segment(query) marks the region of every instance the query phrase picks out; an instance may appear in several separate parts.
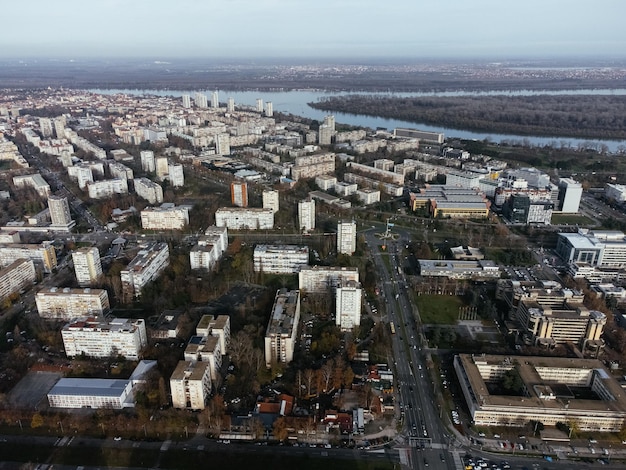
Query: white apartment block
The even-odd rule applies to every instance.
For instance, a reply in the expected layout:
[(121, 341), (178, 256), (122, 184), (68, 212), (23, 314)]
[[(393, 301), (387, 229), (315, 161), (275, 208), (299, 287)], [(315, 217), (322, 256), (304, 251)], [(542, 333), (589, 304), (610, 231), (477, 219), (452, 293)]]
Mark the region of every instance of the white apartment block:
[(291, 178), (296, 181), (302, 178), (313, 178), (320, 175), (331, 174), (335, 172), (335, 153), (327, 153), (318, 155), (300, 156), (295, 159), (295, 164), (291, 169)]
[(369, 189), (364, 189), (356, 190), (356, 194), (358, 198), (364, 205), (368, 205), (380, 202), (380, 190)]
[(213, 336), (218, 338), (220, 343), (220, 350), (223, 355), (227, 354), (228, 347), (230, 343), (230, 317), (227, 315), (218, 315), (216, 318), (211, 315), (203, 315), (196, 327), (196, 335), (201, 336)]
[(620, 184), (613, 184), (607, 183), (604, 190), (606, 199), (615, 201), (619, 203), (626, 202), (626, 185)]
[(147, 178), (139, 178), (134, 180), (134, 186), (136, 194), (146, 200), (152, 204), (163, 203), (163, 192), (162, 188), (159, 184), (154, 182)]
[(207, 229), (204, 236), (199, 237), (197, 245), (192, 248), (190, 252), (190, 263), (191, 269), (203, 269), (209, 271), (213, 269), (228, 247), (228, 236), (226, 227), (220, 227), (212, 226)]
[(263, 208), (267, 208), (271, 209), (274, 213), (278, 212), (279, 208), (279, 192), (275, 190), (264, 190), (262, 194), (262, 200)]
[(189, 212), (190, 206), (184, 205), (180, 206), (176, 206), (172, 203), (164, 203), (159, 207), (149, 207), (141, 211), (141, 223), (143, 229), (156, 230), (181, 230), (189, 224)]
[(349, 282), (336, 289), (336, 324), (343, 331), (349, 331), (360, 325), (362, 298), (362, 290), (359, 284), (353, 282)]
[(266, 332), (264, 344), (266, 367), (271, 367), (272, 363), (276, 362), (286, 364), (293, 360), (293, 355), (297, 338), (298, 325), (300, 317), (300, 294), (299, 290), (289, 291), (282, 289), (277, 292), (273, 306), (271, 315)]
[(42, 266), (44, 272), (49, 273), (57, 266), (57, 262), (56, 253), (53, 245), (49, 242), (45, 242), (41, 245), (27, 244), (20, 244), (0, 245), (0, 266), (7, 266), (19, 259), (29, 259)]
[(325, 175), (315, 176), (315, 183), (321, 190), (326, 191), (334, 188), (337, 183), (337, 179), (335, 176)]
[(326, 292), (330, 289), (334, 289), (341, 285), (346, 285), (350, 282), (359, 283), (359, 275), (358, 268), (344, 267), (307, 266), (301, 268), (299, 272), (299, 290), (311, 293), (322, 293)]
[(112, 178), (131, 180), (134, 178), (133, 170), (125, 165), (121, 163), (117, 162), (111, 162), (108, 164), (110, 175), (111, 173)]
[(274, 213), (272, 209), (258, 208), (237, 208), (221, 208), (216, 211), (215, 215), (216, 225), (219, 227), (226, 227), (232, 230), (243, 230), (272, 229), (274, 226)]
[(222, 355), (220, 338), (216, 336), (208, 335), (206, 336), (192, 336), (187, 345), (184, 352), (184, 360), (194, 362), (205, 362), (209, 364), (211, 378), (214, 382), (218, 377), (222, 362)]
[(98, 280), (103, 273), (99, 251), (97, 247), (91, 247), (78, 249), (72, 252), (72, 260), (77, 281), (80, 286), (88, 286), (98, 281)]
[(43, 198), (47, 198), (50, 194), (51, 190), (49, 185), (42, 176), (38, 173), (35, 174), (16, 176), (13, 177), (13, 183), (16, 187), (20, 188), (27, 187), (31, 187), (35, 189), (39, 195)]
[(107, 198), (115, 194), (128, 194), (128, 188), (127, 179), (116, 179), (104, 180), (91, 183), (87, 185), (89, 198), (98, 199)]
[(94, 182), (93, 171), (91, 167), (88, 165), (82, 164), (67, 167), (68, 176), (72, 179), (76, 181), (80, 189), (84, 190), (88, 184)]
[(156, 174), (157, 178), (161, 180), (165, 179), (169, 172), (169, 162), (167, 158), (163, 156), (155, 158)]
[(156, 170), (155, 159), (154, 152), (149, 150), (145, 150), (140, 152), (140, 158), (142, 170), (149, 173), (154, 173)]
[(352, 255), (356, 250), (356, 233), (357, 231), (356, 222), (352, 221), (348, 222), (346, 221), (338, 222), (337, 231), (337, 249), (338, 253), (343, 254)]
[(395, 162), (393, 160), (387, 159), (376, 159), (378, 160), (374, 160), (373, 164), (374, 168), (386, 171), (393, 171), (394, 169)]
[(126, 269), (120, 272), (122, 287), (124, 291), (128, 296), (133, 295), (138, 298), (141, 294), (141, 289), (149, 282), (155, 279), (169, 264), (169, 249), (167, 243), (161, 242), (151, 242), (143, 247), (129, 264)]
[(0, 230), (0, 244), (5, 244), (20, 243), (21, 239), (19, 232), (15, 230), (11, 231), (4, 231)]
[(287, 245), (257, 245), (254, 250), (254, 271), (268, 273), (289, 273), (287, 274), (297, 273), (303, 266), (308, 266), (309, 256), (309, 249), (307, 246)]
[(144, 319), (132, 319), (114, 318), (108, 321), (101, 317), (95, 317), (85, 316), (65, 325), (61, 331), (65, 352), (68, 357), (75, 357), (83, 354), (89, 357), (108, 357), (120, 355), (129, 360), (138, 360), (142, 349), (147, 345), (147, 335)]
[(23, 289), (33, 284), (36, 280), (36, 271), (33, 261), (28, 259), (18, 259), (0, 270), (0, 302), (14, 294), (18, 293)]
[(109, 300), (107, 291), (103, 289), (82, 289), (62, 288), (53, 287), (38, 292), (35, 297), (38, 313), (41, 318), (50, 319), (54, 319), (71, 320), (78, 317), (102, 315), (110, 308)]
[(185, 182), (184, 175), (184, 168), (182, 164), (178, 163), (168, 163), (168, 177), (170, 184), (174, 187), (183, 187)]
[(315, 199), (309, 198), (306, 200), (298, 202), (298, 230), (307, 232), (315, 229), (316, 220), (315, 203)]
[(347, 169), (377, 180), (393, 184), (400, 186), (404, 186), (404, 175), (402, 174), (384, 170), (369, 166), (352, 162), (346, 162)]
[(356, 183), (339, 182), (335, 185), (334, 189), (338, 195), (344, 197), (352, 195), (357, 192), (358, 186)]
[(71, 218), (70, 208), (66, 197), (50, 195), (48, 198), (48, 207), (52, 226), (58, 227), (62, 227), (67, 229), (75, 225), (75, 223)]
[(170, 378), (170, 387), (173, 407), (179, 409), (203, 410), (204, 409), (212, 387), (209, 364), (205, 362), (198, 362), (180, 361)]

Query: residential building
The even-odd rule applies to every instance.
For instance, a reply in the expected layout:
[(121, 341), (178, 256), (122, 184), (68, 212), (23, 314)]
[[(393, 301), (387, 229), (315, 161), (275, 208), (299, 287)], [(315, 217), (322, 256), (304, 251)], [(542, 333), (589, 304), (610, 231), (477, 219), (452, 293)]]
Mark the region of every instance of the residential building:
[(315, 209), (315, 200), (310, 197), (305, 200), (298, 202), (298, 230), (305, 232), (311, 231), (315, 229), (315, 218), (316, 214)]
[(262, 194), (262, 198), (263, 208), (267, 208), (271, 209), (274, 213), (278, 212), (279, 208), (279, 192), (275, 190), (264, 190)]
[(337, 179), (335, 176), (325, 175), (320, 175), (315, 177), (315, 182), (318, 187), (323, 191), (327, 191), (334, 188), (337, 183)]
[(0, 302), (30, 286), (36, 281), (36, 272), (33, 260), (21, 258), (14, 261), (7, 266), (0, 269)]
[(334, 188), (335, 192), (340, 196), (344, 196), (344, 197), (353, 195), (357, 192), (358, 186), (356, 183), (338, 182)]
[(60, 320), (71, 320), (78, 317), (89, 316), (103, 315), (108, 312), (110, 307), (108, 294), (106, 290), (102, 289), (93, 289), (87, 288), (81, 289), (52, 287), (38, 292), (35, 297), (36, 305), (40, 318)]
[(180, 361), (170, 378), (170, 385), (173, 407), (179, 409), (203, 410), (205, 407), (212, 388), (209, 363), (205, 362)]
[(215, 137), (216, 149), (216, 155), (231, 155), (231, 141), (229, 133), (220, 133)]
[(191, 98), (189, 94), (183, 94), (182, 97), (182, 105), (184, 109), (189, 109), (191, 106)]
[(45, 242), (40, 245), (30, 244), (16, 244), (0, 245), (0, 266), (7, 266), (19, 259), (29, 259), (42, 266), (44, 272), (49, 273), (57, 267), (57, 261), (55, 249), (51, 242)]
[(230, 97), (229, 97), (227, 101), (227, 112), (232, 113), (235, 111), (235, 103), (234, 98)]
[(205, 362), (209, 363), (210, 376), (213, 381), (217, 381), (222, 362), (222, 352), (220, 348), (221, 343), (219, 337), (210, 335), (196, 335), (191, 337), (184, 351), (184, 361)]
[(291, 274), (296, 273), (304, 266), (308, 266), (309, 256), (309, 249), (307, 246), (287, 245), (257, 245), (254, 250), (254, 271), (268, 273), (287, 273)]
[(0, 230), (0, 244), (6, 244), (19, 243), (21, 242), (21, 238), (19, 232), (16, 230), (8, 231)]
[(183, 187), (185, 179), (184, 178), (184, 168), (182, 164), (178, 163), (168, 163), (168, 178), (170, 183), (172, 187)]
[(98, 199), (107, 198), (115, 194), (128, 194), (128, 184), (126, 179), (114, 178), (116, 179), (112, 179), (92, 182), (87, 184), (88, 194), (91, 199)]
[(348, 285), (349, 282), (359, 283), (359, 275), (358, 268), (346, 267), (304, 266), (299, 270), (299, 290), (309, 293), (322, 293), (326, 292), (330, 289), (334, 290), (341, 285)]
[(379, 169), (385, 171), (393, 171), (395, 163), (393, 160), (387, 159), (376, 159), (378, 160), (374, 160), (373, 164), (374, 168)]
[(156, 175), (158, 179), (162, 181), (168, 176), (169, 170), (169, 162), (166, 156), (155, 157), (155, 165)]
[(61, 228), (68, 230), (75, 225), (75, 221), (71, 219), (71, 215), (67, 197), (50, 195), (48, 198), (48, 205), (51, 221), (51, 226)]
[(99, 251), (97, 247), (92, 247), (88, 248), (81, 248), (77, 249), (72, 252), (72, 260), (77, 281), (80, 286), (90, 286), (99, 280), (103, 273)]
[(109, 171), (112, 177), (113, 178), (131, 180), (134, 178), (133, 170), (125, 165), (121, 163), (117, 162), (109, 162), (108, 167), (109, 167)]
[(67, 168), (68, 176), (74, 180), (76, 180), (79, 188), (83, 190), (86, 189), (88, 184), (94, 182), (93, 169), (90, 165), (83, 163), (78, 164)]
[(47, 395), (50, 408), (111, 409), (120, 409), (133, 406), (132, 384), (130, 380), (87, 378), (60, 378)]
[(151, 242), (142, 247), (142, 248), (126, 268), (120, 272), (122, 287), (125, 294), (128, 297), (132, 296), (139, 297), (142, 289), (147, 283), (157, 278), (160, 273), (169, 265), (169, 249), (167, 243), (161, 242)]
[(154, 152), (150, 150), (145, 150), (140, 152), (141, 167), (145, 171), (149, 173), (154, 173), (156, 170), (155, 159)]
[(248, 192), (247, 183), (244, 181), (232, 181), (231, 184), (231, 202), (234, 206), (241, 207), (248, 207)]
[(268, 117), (273, 117), (273, 103), (271, 102), (267, 102), (265, 105), (265, 116)]
[[(626, 395), (618, 382), (600, 360), (551, 357), (477, 355), (462, 354), (455, 356), (453, 364), (464, 397), (469, 409), (470, 418), (475, 426), (525, 427), (532, 422), (539, 422), (546, 426), (555, 426), (559, 423), (575, 423), (578, 430), (586, 432), (618, 432), (622, 429), (626, 413)], [(524, 393), (517, 395), (495, 395), (489, 385), (497, 383), (511, 370), (522, 380)], [(574, 396), (572, 389), (581, 391)], [(592, 400), (583, 398), (590, 396), (597, 398)]]
[(441, 145), (444, 141), (445, 137), (443, 133), (439, 133), (427, 131), (423, 131), (414, 129), (402, 128), (395, 128), (393, 133), (394, 137), (401, 137), (419, 139), (420, 143)]
[(141, 223), (143, 229), (154, 230), (181, 230), (189, 224), (189, 214), (190, 206), (185, 205), (177, 206), (173, 203), (164, 203), (159, 207), (149, 207), (141, 211)]
[(206, 230), (204, 236), (199, 237), (197, 245), (192, 248), (190, 252), (190, 261), (191, 269), (203, 269), (209, 271), (213, 269), (228, 247), (228, 241), (227, 228), (212, 226)]
[(219, 315), (215, 317), (211, 315), (203, 315), (200, 320), (196, 328), (196, 335), (201, 336), (213, 336), (218, 338), (220, 343), (219, 347), (222, 354), (223, 355), (227, 354), (229, 343), (230, 345), (230, 317), (227, 315)]
[(194, 103), (196, 107), (201, 108), (207, 108), (208, 106), (208, 102), (207, 97), (205, 94), (201, 93), (197, 92), (199, 93), (195, 93), (194, 98)]
[(240, 208), (221, 208), (216, 211), (215, 215), (216, 225), (219, 227), (226, 227), (232, 230), (243, 230), (272, 229), (274, 225), (274, 213), (272, 209), (258, 208)]
[(295, 345), (297, 338), (298, 325), (300, 317), (300, 294), (299, 290), (289, 291), (286, 289), (280, 289), (276, 294), (271, 315), (266, 332), (265, 339), (265, 361), (268, 368), (275, 362), (285, 364), (292, 362)]
[(61, 331), (66, 355), (72, 357), (83, 355), (90, 357), (112, 357), (121, 356), (129, 360), (138, 360), (142, 349), (147, 346), (147, 334), (144, 319), (132, 319), (114, 318), (107, 322), (104, 317), (86, 316), (77, 319), (65, 325)]
[(356, 233), (357, 229), (355, 221), (342, 221), (338, 223), (337, 230), (337, 253), (351, 255), (356, 251)]
[(327, 153), (325, 154), (321, 154), (297, 157), (295, 160), (295, 165), (291, 169), (291, 178), (295, 181), (304, 178), (313, 178), (322, 175), (331, 174), (335, 172), (335, 153)]
[(343, 331), (350, 331), (354, 328), (360, 325), (362, 299), (362, 290), (359, 284), (353, 281), (349, 281), (340, 285), (336, 290), (336, 324)]
[(365, 205), (370, 205), (375, 203), (380, 202), (380, 190), (377, 190), (365, 188), (366, 189), (361, 189), (356, 191), (357, 198)]
[(49, 184), (45, 180), (38, 172), (34, 174), (15, 176), (13, 178), (13, 184), (18, 188), (27, 187), (31, 187), (43, 198), (47, 198), (50, 194), (51, 190)]
[(611, 201), (611, 200), (621, 204), (622, 203), (626, 202), (626, 185), (620, 184), (613, 184), (607, 183), (605, 185), (604, 194), (607, 200)]
[(162, 188), (159, 184), (154, 182), (149, 179), (145, 178), (139, 178), (134, 180), (134, 185), (135, 191), (138, 195), (152, 204), (163, 203), (163, 192)]

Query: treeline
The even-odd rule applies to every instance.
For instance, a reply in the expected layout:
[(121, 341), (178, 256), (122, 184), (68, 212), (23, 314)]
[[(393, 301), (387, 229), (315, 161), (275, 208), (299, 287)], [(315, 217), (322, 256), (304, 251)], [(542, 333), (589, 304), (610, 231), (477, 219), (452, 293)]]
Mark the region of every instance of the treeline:
[(580, 95), (493, 96), (431, 97), (384, 97), (368, 95), (347, 95), (330, 97), (316, 103), (308, 103), (312, 107), (326, 111), (375, 116), (426, 124), (474, 131), (521, 135), (574, 137), (596, 139), (624, 139), (626, 135), (626, 96)]

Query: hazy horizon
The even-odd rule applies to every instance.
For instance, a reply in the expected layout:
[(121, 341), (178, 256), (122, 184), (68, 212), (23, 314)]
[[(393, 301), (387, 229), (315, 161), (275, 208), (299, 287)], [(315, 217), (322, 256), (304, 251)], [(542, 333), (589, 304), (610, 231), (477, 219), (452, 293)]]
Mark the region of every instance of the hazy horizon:
[(4, 59), (32, 59), (36, 58), (83, 59), (112, 58), (245, 60), (297, 60), (304, 61), (349, 59), (356, 62), (367, 60), (415, 60), (460, 59), (483, 60), (530, 59), (620, 59), (626, 57), (626, 36), (622, 31), (622, 18), (626, 17), (626, 2), (619, 0), (598, 0), (592, 4), (581, 0), (528, 0), (524, 2), (504, 2), (500, 0), (425, 0), (418, 2), (407, 0), (385, 3), (372, 0), (318, 0), (314, 2), (291, 0), (236, 0), (211, 2), (152, 0), (59, 0), (55, 1), (31, 0), (24, 14), (24, 4), (12, 1), (3, 6), (3, 16), (8, 19), (0, 31), (0, 57)]

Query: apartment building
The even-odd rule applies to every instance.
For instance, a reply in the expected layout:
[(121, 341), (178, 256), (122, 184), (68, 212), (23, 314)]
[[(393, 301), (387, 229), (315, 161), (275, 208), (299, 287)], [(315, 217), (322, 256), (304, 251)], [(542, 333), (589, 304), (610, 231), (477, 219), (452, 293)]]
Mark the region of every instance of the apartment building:
[(128, 194), (128, 184), (126, 179), (115, 178), (113, 179), (97, 181), (87, 184), (88, 194), (91, 199), (101, 199), (110, 197), (116, 194)]
[(170, 183), (172, 187), (183, 187), (185, 182), (184, 175), (184, 168), (182, 164), (178, 163), (174, 163), (170, 162), (168, 165), (168, 178)]
[(5, 267), (0, 269), (0, 301), (10, 297), (12, 295), (17, 293), (33, 284), (36, 280), (36, 271), (33, 261), (29, 259), (17, 259)]
[(139, 178), (134, 180), (134, 186), (136, 194), (146, 200), (152, 204), (163, 203), (163, 192), (162, 188), (159, 184), (154, 182), (147, 178)]
[(140, 297), (142, 289), (147, 283), (157, 278), (160, 273), (169, 265), (169, 249), (167, 243), (161, 242), (151, 242), (143, 247), (129, 264), (126, 269), (120, 272), (122, 287), (126, 296), (131, 296)]
[(142, 170), (149, 173), (155, 173), (156, 169), (154, 152), (150, 150), (145, 150), (140, 152), (140, 158)]
[(38, 292), (35, 297), (37, 309), (40, 317), (47, 319), (54, 319), (71, 320), (78, 317), (102, 315), (109, 311), (110, 306), (108, 294), (106, 290), (102, 289), (93, 289), (87, 288), (81, 289), (52, 287)]
[(141, 211), (141, 220), (142, 228), (152, 230), (181, 230), (189, 224), (189, 211), (192, 207), (187, 205), (177, 206), (172, 203), (164, 203), (159, 207), (149, 207)]
[(282, 289), (277, 292), (273, 306), (264, 341), (265, 361), (268, 368), (275, 362), (286, 364), (293, 360), (293, 355), (297, 338), (297, 333), (300, 316), (300, 294), (299, 290), (289, 291), (286, 289)]
[(75, 225), (75, 221), (72, 220), (68, 201), (66, 197), (50, 195), (48, 198), (48, 206), (52, 226), (68, 230)]
[(198, 243), (190, 250), (190, 261), (191, 269), (203, 269), (209, 271), (213, 269), (228, 247), (228, 235), (226, 227), (211, 226), (207, 228), (204, 235), (198, 238)]
[(231, 202), (234, 206), (241, 207), (248, 207), (248, 192), (247, 183), (244, 181), (233, 181), (230, 186), (231, 192)]
[(326, 292), (330, 289), (334, 290), (341, 285), (346, 285), (350, 282), (359, 283), (359, 275), (358, 268), (346, 267), (304, 266), (299, 270), (299, 290), (309, 293), (322, 293)]
[(42, 198), (46, 198), (50, 195), (51, 191), (49, 184), (45, 180), (39, 173), (34, 173), (36, 174), (22, 175), (13, 177), (13, 184), (18, 188), (28, 187), (32, 187)]
[(254, 250), (253, 259), (255, 272), (274, 273), (287, 273), (291, 274), (296, 273), (304, 266), (308, 266), (309, 256), (309, 249), (307, 246), (287, 245), (257, 245)]
[(309, 197), (305, 200), (298, 202), (298, 229), (304, 232), (311, 231), (315, 229), (315, 200)]
[(76, 181), (80, 189), (85, 190), (88, 184), (94, 182), (93, 170), (91, 166), (83, 163), (78, 164), (67, 168), (68, 176), (72, 179)]
[(109, 162), (108, 167), (112, 178), (119, 179), (131, 180), (135, 177), (132, 169), (121, 163), (117, 162)]
[(340, 285), (336, 290), (336, 317), (335, 315), (336, 324), (343, 331), (350, 331), (354, 328), (360, 325), (362, 302), (362, 290), (359, 284), (353, 281), (349, 281)]
[(109, 321), (99, 316), (86, 316), (77, 319), (65, 325), (61, 331), (65, 352), (68, 357), (79, 356), (83, 354), (89, 357), (115, 357), (119, 355), (129, 360), (138, 360), (142, 349), (147, 346), (147, 333), (144, 319), (134, 319), (114, 318)]
[(264, 190), (262, 194), (262, 207), (271, 209), (274, 213), (278, 212), (279, 208), (279, 192), (275, 190)]
[(80, 286), (89, 286), (98, 281), (103, 273), (99, 251), (97, 247), (91, 247), (89, 248), (80, 248), (72, 252), (72, 260), (77, 281)]
[(19, 259), (29, 259), (40, 265), (45, 273), (50, 273), (53, 269), (57, 267), (57, 262), (56, 253), (53, 245), (49, 242), (45, 242), (40, 245), (30, 244), (14, 244), (0, 245), (0, 266), (7, 266)]
[(274, 213), (272, 209), (260, 208), (236, 208), (221, 208), (217, 210), (215, 214), (216, 224), (219, 227), (226, 227), (232, 230), (243, 230), (272, 229), (274, 225)]
[(321, 175), (315, 177), (315, 182), (318, 187), (323, 191), (327, 191), (334, 188), (337, 183), (337, 179), (335, 176), (327, 175)]
[(219, 315), (215, 317), (211, 315), (203, 315), (200, 320), (196, 328), (196, 335), (203, 336), (208, 336), (210, 335), (219, 338), (220, 346), (220, 350), (223, 355), (227, 354), (229, 343), (230, 345), (230, 317), (227, 315)]
[(209, 364), (210, 375), (212, 380), (216, 382), (222, 363), (222, 352), (220, 348), (221, 344), (219, 337), (210, 335), (195, 335), (190, 338), (184, 352), (184, 360), (191, 362), (205, 362)]
[(356, 222), (352, 221), (340, 221), (337, 226), (337, 253), (351, 255), (356, 251), (356, 230), (357, 232)]
[(179, 409), (203, 410), (205, 407), (212, 388), (209, 362), (180, 361), (170, 378), (170, 387), (173, 407)]
[(356, 191), (357, 198), (365, 205), (370, 205), (375, 203), (380, 202), (380, 190), (377, 190), (365, 188), (364, 189), (360, 189)]
[(296, 157), (295, 164), (291, 169), (291, 178), (296, 181), (302, 178), (313, 178), (320, 175), (331, 174), (335, 172), (335, 153), (327, 153), (324, 154), (304, 156)]

